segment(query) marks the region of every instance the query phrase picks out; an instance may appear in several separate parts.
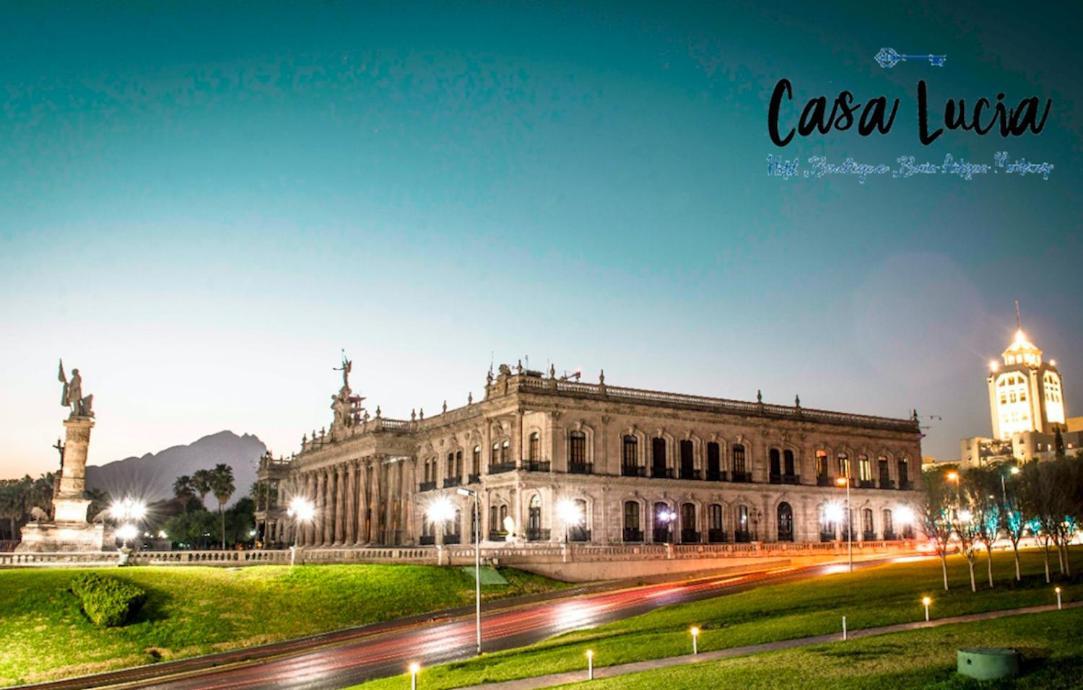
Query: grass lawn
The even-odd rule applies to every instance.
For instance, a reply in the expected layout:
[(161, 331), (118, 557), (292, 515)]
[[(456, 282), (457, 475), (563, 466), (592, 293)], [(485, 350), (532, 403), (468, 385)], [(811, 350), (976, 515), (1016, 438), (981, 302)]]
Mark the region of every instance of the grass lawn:
[[(423, 670), (425, 690), (454, 687), (580, 669), (584, 664), (584, 651), (594, 649), (596, 666), (609, 665), (690, 653), (689, 626), (700, 626), (699, 649), (705, 651), (841, 631), (841, 616), (846, 615), (850, 630), (923, 619), (920, 598), (925, 595), (933, 597), (932, 616), (938, 617), (1056, 602), (1052, 587), (1045, 584), (1040, 552), (1023, 553), (1023, 583), (1015, 583), (1011, 553), (994, 553), (995, 589), (980, 584), (978, 593), (970, 593), (966, 562), (960, 557), (949, 559), (950, 592), (942, 592), (940, 563), (936, 560), (893, 564), (787, 584), (772, 585), (704, 601), (673, 606), (592, 629), (577, 631), (516, 650), (486, 654), (482, 658), (436, 666)], [(1083, 580), (1061, 581), (1066, 602), (1083, 596)], [(362, 686), (368, 688), (401, 688), (402, 678), (376, 680)], [(1082, 561), (1079, 549), (1073, 551), (1074, 561)], [(984, 577), (985, 563), (981, 559), (978, 570)]]
[[(240, 568), (184, 567), (145, 567), (89, 569), (0, 569), (0, 685), (31, 683), (249, 646), (442, 609), (468, 605), (474, 601), (473, 577), (456, 568), (406, 565), (355, 565), (259, 566)], [(77, 599), (66, 590), (74, 576), (91, 570), (134, 582), (148, 591), (148, 601), (135, 621), (121, 628), (102, 629), (92, 625), (81, 611)], [(492, 598), (547, 591), (562, 584), (518, 571), (503, 569), (509, 585), (483, 587), (483, 597)]]
[[(1078, 688), (1083, 682), (1083, 640), (1076, 633), (1083, 625), (1083, 611), (1076, 609), (975, 623), (951, 625), (935, 629), (885, 635), (867, 639), (670, 668), (567, 686), (573, 688), (646, 690), (663, 687), (672, 690), (684, 688), (747, 689), (772, 689), (782, 687), (815, 687), (819, 689), (901, 688)], [(957, 648), (980, 646), (1011, 647), (1022, 652), (1022, 674), (1012, 681), (982, 684), (955, 673)]]

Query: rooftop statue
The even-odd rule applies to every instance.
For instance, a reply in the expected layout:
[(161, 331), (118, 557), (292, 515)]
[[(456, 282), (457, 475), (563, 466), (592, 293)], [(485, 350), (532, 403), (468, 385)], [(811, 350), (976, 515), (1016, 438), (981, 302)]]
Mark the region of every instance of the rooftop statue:
[(63, 385), (61, 405), (71, 407), (71, 417), (94, 417), (92, 409), (93, 395), (82, 396), (82, 381), (78, 368), (72, 369), (72, 375), (70, 381), (66, 377), (61, 359), (59, 365), (58, 379)]

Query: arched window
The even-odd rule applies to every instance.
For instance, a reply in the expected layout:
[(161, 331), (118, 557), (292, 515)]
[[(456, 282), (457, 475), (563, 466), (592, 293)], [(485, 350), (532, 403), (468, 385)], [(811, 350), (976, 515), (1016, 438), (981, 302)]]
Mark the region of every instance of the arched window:
[(781, 483), (781, 455), (779, 449), (775, 448), (771, 448), (769, 451), (769, 462), (770, 478), (773, 483)]
[(622, 476), (638, 476), (638, 439), (633, 435), (624, 435), (622, 442)]
[(651, 447), (652, 455), (652, 477), (667, 477), (666, 443), (664, 438), (656, 437), (652, 439)]
[(453, 478), (455, 475), (455, 464), (454, 453), (448, 453), (446, 465), (445, 470), (446, 474), (446, 478)]
[(830, 484), (830, 475), (828, 463), (828, 455), (826, 451), (819, 449), (816, 453), (816, 464), (817, 484), (821, 486), (825, 486)]
[(539, 433), (535, 431), (530, 434), (528, 444), (528, 460), (534, 462), (540, 460), (540, 437)]
[(625, 501), (623, 508), (624, 521), (623, 524), (623, 541), (628, 542), (638, 542), (643, 541), (643, 534), (640, 519), (640, 504), (636, 501)]
[(777, 512), (778, 535), (777, 539), (781, 542), (792, 542), (794, 539), (794, 530), (793, 513), (792, 508), (788, 502), (782, 502), (778, 505)]
[(587, 453), (586, 434), (581, 431), (573, 431), (569, 433), (568, 442), (568, 471), (572, 473), (589, 473), (590, 469), (587, 463)]
[(894, 540), (896, 537), (894, 532), (892, 511), (889, 509), (883, 509), (882, 514), (883, 540)]
[(500, 460), (502, 464), (506, 464), (510, 462), (510, 440), (504, 440), (500, 448)]
[(494, 442), (492, 446), (492, 450), (491, 454), (490, 463), (494, 465), (501, 463), (500, 450), (500, 446), (499, 442)]
[(873, 509), (865, 508), (862, 512), (862, 521), (863, 531), (862, 540), (869, 541), (875, 540), (874, 519)]
[(837, 526), (837, 522), (839, 518), (838, 511), (838, 506), (834, 504), (823, 504), (820, 508), (820, 536), (821, 542), (827, 542), (836, 540)]
[(694, 466), (694, 446), (691, 440), (686, 439), (680, 441), (679, 447), (680, 467), (680, 477), (683, 479), (694, 479), (698, 478)]
[(881, 455), (878, 459), (879, 488), (884, 489), (888, 489), (893, 488), (889, 472), (889, 462), (886, 456)]
[(719, 504), (710, 504), (707, 509), (708, 533), (708, 541), (712, 543), (718, 543), (726, 541), (723, 518), (723, 507)]
[(497, 505), (491, 505), (489, 509), (489, 524), (490, 540), (494, 537), (503, 535), (503, 525), (501, 524)]
[(473, 450), (471, 474), (476, 476), (481, 472), (479, 471), (481, 460), (481, 447), (476, 445)]
[(462, 474), (463, 466), (463, 453), (461, 449), (456, 451), (455, 456), (455, 476), (461, 478)]
[(681, 512), (680, 516), (681, 522), (681, 543), (697, 543), (701, 540), (697, 527), (696, 505), (690, 502), (686, 502), (681, 505)]
[(751, 541), (751, 536), (750, 513), (747, 505), (742, 504), (737, 506), (735, 520), (735, 541), (739, 543), (746, 543)]
[(569, 540), (579, 542), (589, 542), (591, 539), (591, 531), (589, 527), (587, 507), (587, 501), (583, 499), (575, 499), (576, 515), (580, 516), (580, 523), (569, 528)]
[(508, 505), (501, 505), (499, 511), (499, 521), (500, 529), (505, 531), (505, 523), (508, 517)]
[(873, 479), (871, 465), (869, 458), (866, 454), (861, 454), (858, 458), (859, 465), (858, 470), (858, 478), (864, 487), (870, 488)]
[(675, 516), (667, 503), (663, 502), (656, 502), (653, 507), (653, 541), (657, 543), (668, 543), (671, 539), (670, 533), (676, 516)]
[(908, 458), (902, 458), (898, 460), (897, 475), (900, 489), (907, 489), (911, 488), (909, 484), (908, 473)]
[(745, 446), (742, 444), (735, 444), (732, 449), (733, 467), (733, 481), (749, 481), (750, 477), (746, 463), (746, 457)]
[(795, 461), (795, 457), (793, 451), (788, 449), (783, 452), (783, 471), (785, 476), (791, 480), (797, 476)]
[(711, 481), (718, 481), (723, 479), (720, 456), (720, 448), (718, 443), (710, 441), (707, 445), (707, 479)]
[(542, 532), (541, 500), (539, 494), (534, 494), (531, 498), (528, 504), (528, 514), (526, 534), (527, 539), (531, 541), (539, 540), (544, 538)]

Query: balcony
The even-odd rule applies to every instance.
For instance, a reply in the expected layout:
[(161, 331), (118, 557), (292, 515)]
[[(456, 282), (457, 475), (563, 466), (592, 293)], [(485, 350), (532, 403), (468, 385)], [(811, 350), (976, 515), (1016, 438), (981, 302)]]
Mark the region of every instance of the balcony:
[(652, 466), (651, 471), (651, 476), (654, 478), (666, 478), (670, 479), (674, 478), (674, 473), (672, 468), (664, 467)]
[(899, 485), (899, 490), (913, 490), (913, 483), (909, 481), (905, 480), (900, 480)]
[(862, 541), (876, 541), (876, 535), (874, 531), (864, 531), (862, 534)]
[(653, 542), (658, 543), (668, 543), (671, 541), (670, 530), (665, 527), (661, 528), (655, 528), (653, 531)]
[(443, 543), (446, 545), (456, 545), (461, 543), (461, 534), (450, 534), (444, 536)]
[(506, 541), (507, 532), (502, 530), (491, 530), (488, 534), (488, 540), (502, 542)]
[(643, 542), (644, 538), (643, 531), (637, 528), (623, 528), (623, 542)]
[(894, 489), (895, 485), (894, 481), (888, 478), (881, 478), (879, 485), (879, 489)]
[(435, 535), (422, 535), (419, 539), (419, 544), (423, 546), (429, 546), (435, 544)]
[(647, 468), (642, 466), (636, 466), (622, 465), (621, 470), (621, 475), (628, 477), (645, 477)]
[(682, 468), (680, 474), (680, 478), (684, 480), (701, 480), (702, 476), (700, 470), (696, 469), (686, 468)]
[(739, 530), (734, 532), (734, 537), (735, 543), (750, 543), (752, 540), (750, 532), (746, 531)]
[(717, 470), (713, 471), (708, 469), (707, 476), (707, 481), (727, 481), (726, 472)]
[(732, 474), (732, 481), (739, 483), (752, 483), (752, 474), (749, 472), (741, 472), (734, 471)]
[(434, 490), (437, 488), (437, 483), (434, 481), (427, 481), (419, 483), (419, 492), (424, 492)]
[(871, 479), (860, 479), (858, 482), (858, 488), (865, 489), (871, 489), (876, 488), (875, 482)]
[(836, 537), (835, 532), (830, 532), (820, 531), (820, 542), (830, 542), (835, 541)]
[(724, 529), (708, 529), (708, 543), (723, 543), (727, 542), (727, 535)]
[(448, 477), (443, 480), (443, 488), (451, 488), (456, 487), (461, 485), (461, 477)]
[(790, 485), (800, 485), (800, 476), (796, 474), (782, 474), (782, 483)]
[(816, 485), (820, 487), (825, 487), (835, 485), (831, 477), (827, 475), (817, 475), (816, 481)]
[(568, 468), (568, 473), (573, 474), (592, 474), (593, 464), (588, 462), (584, 462), (580, 463), (570, 462)]
[(914, 531), (912, 526), (908, 526), (903, 530), (902, 537), (904, 539), (914, 539)]
[(701, 537), (699, 532), (693, 529), (681, 529), (681, 543), (688, 544), (701, 543)]
[(883, 541), (894, 541), (898, 539), (898, 536), (892, 531), (885, 531), (883, 535)]
[(547, 472), (551, 471), (551, 461), (531, 460), (527, 460), (524, 466), (525, 469), (530, 472)]
[(469, 474), (467, 482), (469, 484), (475, 484), (480, 482), (480, 474)]
[(591, 530), (583, 528), (571, 528), (568, 532), (568, 541), (573, 542), (591, 542)]
[(514, 463), (497, 463), (489, 465), (489, 474), (498, 474), (513, 471), (517, 468)]
[(549, 541), (551, 534), (550, 529), (531, 528), (526, 528), (526, 539), (529, 541)]

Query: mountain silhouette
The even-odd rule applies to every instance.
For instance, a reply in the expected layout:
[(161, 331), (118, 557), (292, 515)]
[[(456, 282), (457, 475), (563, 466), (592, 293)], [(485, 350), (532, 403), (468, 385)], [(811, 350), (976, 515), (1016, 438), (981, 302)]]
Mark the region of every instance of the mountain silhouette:
[[(191, 444), (175, 446), (139, 457), (134, 456), (97, 466), (87, 466), (87, 488), (106, 490), (113, 498), (135, 496), (149, 502), (173, 497), (173, 481), (180, 475), (191, 475), (198, 469), (212, 469), (216, 464), (225, 463), (233, 467), (235, 490), (231, 503), (246, 495), (256, 478), (258, 460), (267, 448), (256, 435), (246, 434), (239, 436), (231, 431), (225, 430), (201, 438)], [(206, 502), (211, 507), (217, 506), (213, 497), (209, 494)]]

